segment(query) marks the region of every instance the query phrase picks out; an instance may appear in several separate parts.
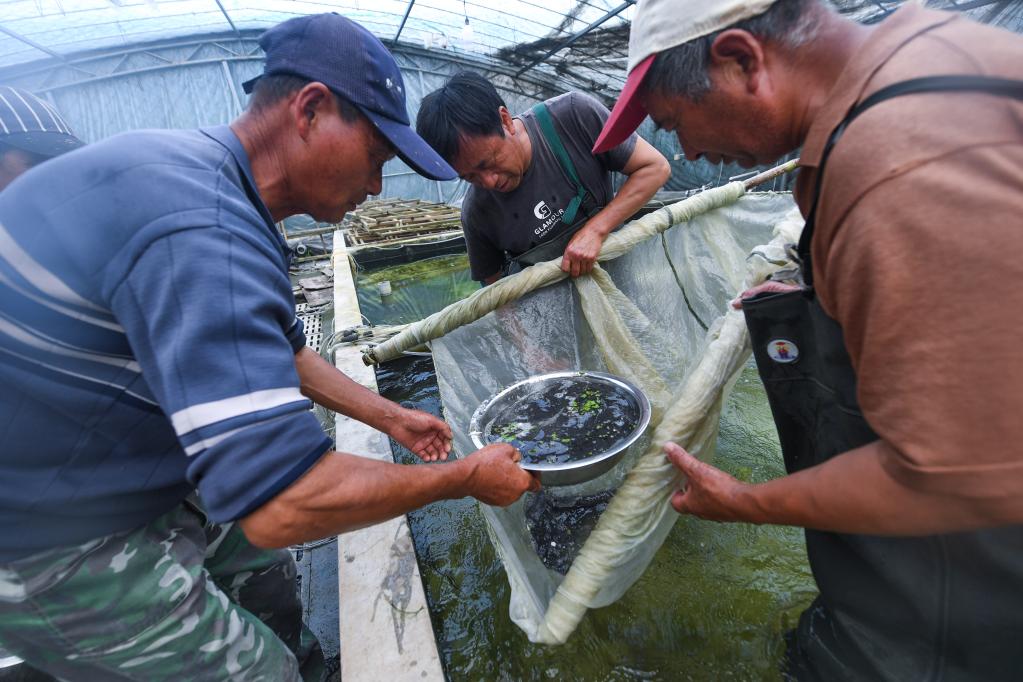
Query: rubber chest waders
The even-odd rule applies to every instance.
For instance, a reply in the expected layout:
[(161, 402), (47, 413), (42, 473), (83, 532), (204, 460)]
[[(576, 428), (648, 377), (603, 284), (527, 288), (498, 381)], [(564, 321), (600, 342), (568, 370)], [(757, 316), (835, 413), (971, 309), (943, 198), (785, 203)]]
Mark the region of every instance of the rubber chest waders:
[[(1008, 680), (1023, 677), (1023, 526), (975, 532), (911, 538), (892, 538), (806, 530), (807, 553), (820, 595), (801, 616), (797, 629), (788, 635), (787, 672), (801, 680)], [(867, 109), (895, 97), (927, 92), (980, 92), (1023, 99), (1023, 82), (968, 76), (941, 76), (909, 80), (885, 88), (856, 105), (830, 136), (821, 161), (811, 209), (798, 247), (806, 289), (796, 292), (760, 295), (743, 303), (756, 361), (778, 430), (787, 471), (791, 474), (878, 439), (864, 418), (856, 398), (856, 379), (838, 323), (824, 312), (813, 292), (810, 248), (823, 176), (830, 152), (850, 122)]]
[(549, 110), (542, 101), (532, 108), (536, 121), (545, 140), (557, 159), (564, 174), (575, 188), (576, 193), (567, 206), (561, 218), (561, 224), (568, 226), (557, 232), (555, 236), (517, 256), (508, 255), (510, 260), (505, 275), (517, 272), (525, 267), (561, 256), (574, 235), (601, 209), (583, 185), (574, 165), (555, 128)]

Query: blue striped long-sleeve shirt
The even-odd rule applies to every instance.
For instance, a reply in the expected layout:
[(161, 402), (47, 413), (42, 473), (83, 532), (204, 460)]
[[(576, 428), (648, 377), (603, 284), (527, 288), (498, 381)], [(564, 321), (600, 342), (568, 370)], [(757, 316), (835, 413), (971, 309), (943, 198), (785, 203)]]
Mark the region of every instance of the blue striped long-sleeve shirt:
[(213, 520), (226, 521), (246, 516), (304, 473), (331, 447), (300, 392), (293, 355), (305, 344), (287, 274), (287, 248), (255, 190), (247, 157), (235, 134), (226, 126), (202, 131), (147, 131), (122, 134), (43, 164), (12, 183), (0, 198), (0, 562), (141, 525), (169, 510), (197, 486)]

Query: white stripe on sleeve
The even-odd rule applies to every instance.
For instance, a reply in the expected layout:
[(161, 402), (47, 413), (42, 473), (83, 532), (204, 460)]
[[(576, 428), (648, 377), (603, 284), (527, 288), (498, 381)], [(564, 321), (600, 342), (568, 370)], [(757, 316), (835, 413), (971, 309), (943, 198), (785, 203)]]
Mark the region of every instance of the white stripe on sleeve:
[(212, 437), (200, 440), (184, 449), (186, 456), (190, 457), (194, 456), (245, 430), (279, 420), (289, 415), (280, 415), (242, 426)]
[(182, 437), (195, 430), (225, 420), (247, 414), (270, 409), (294, 402), (307, 400), (297, 387), (269, 389), (195, 405), (178, 411), (171, 415), (172, 424), (178, 436)]

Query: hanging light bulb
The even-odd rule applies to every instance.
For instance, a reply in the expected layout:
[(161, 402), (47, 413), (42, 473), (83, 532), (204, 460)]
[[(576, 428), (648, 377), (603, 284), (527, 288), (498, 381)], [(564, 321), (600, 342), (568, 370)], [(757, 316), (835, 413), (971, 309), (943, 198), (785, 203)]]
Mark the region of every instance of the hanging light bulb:
[(466, 49), (470, 49), (472, 47), (474, 40), (474, 31), (467, 15), (466, 4), (465, 0), (463, 0), (463, 6), (464, 24), (461, 30), (460, 35), (461, 41)]

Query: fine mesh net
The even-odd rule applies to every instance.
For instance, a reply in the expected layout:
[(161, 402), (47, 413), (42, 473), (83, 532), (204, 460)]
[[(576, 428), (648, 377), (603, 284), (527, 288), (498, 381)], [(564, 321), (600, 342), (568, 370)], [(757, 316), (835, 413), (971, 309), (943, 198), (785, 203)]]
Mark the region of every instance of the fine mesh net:
[(481, 505), (494, 544), (504, 564), (511, 588), (511, 618), (534, 642), (563, 643), (588, 609), (612, 604), (640, 577), (677, 517), (667, 502), (680, 480), (659, 449), (666, 440), (676, 441), (699, 458), (713, 451), (721, 405), (736, 374), (750, 354), (742, 312), (729, 310), (728, 302), (746, 286), (765, 280), (775, 270), (791, 266), (785, 246), (797, 241), (802, 224), (789, 194), (747, 194), (733, 204), (712, 210), (645, 241), (618, 258), (602, 263), (591, 275), (541, 288), (431, 342), (445, 416), (455, 434), (455, 452), (461, 456), (476, 449), (468, 435), (471, 415), (483, 401), (508, 386), (529, 376), (562, 370), (592, 370), (618, 376), (639, 387), (651, 401), (651, 426), (614, 469), (594, 480), (573, 486), (548, 487), (504, 509)]

